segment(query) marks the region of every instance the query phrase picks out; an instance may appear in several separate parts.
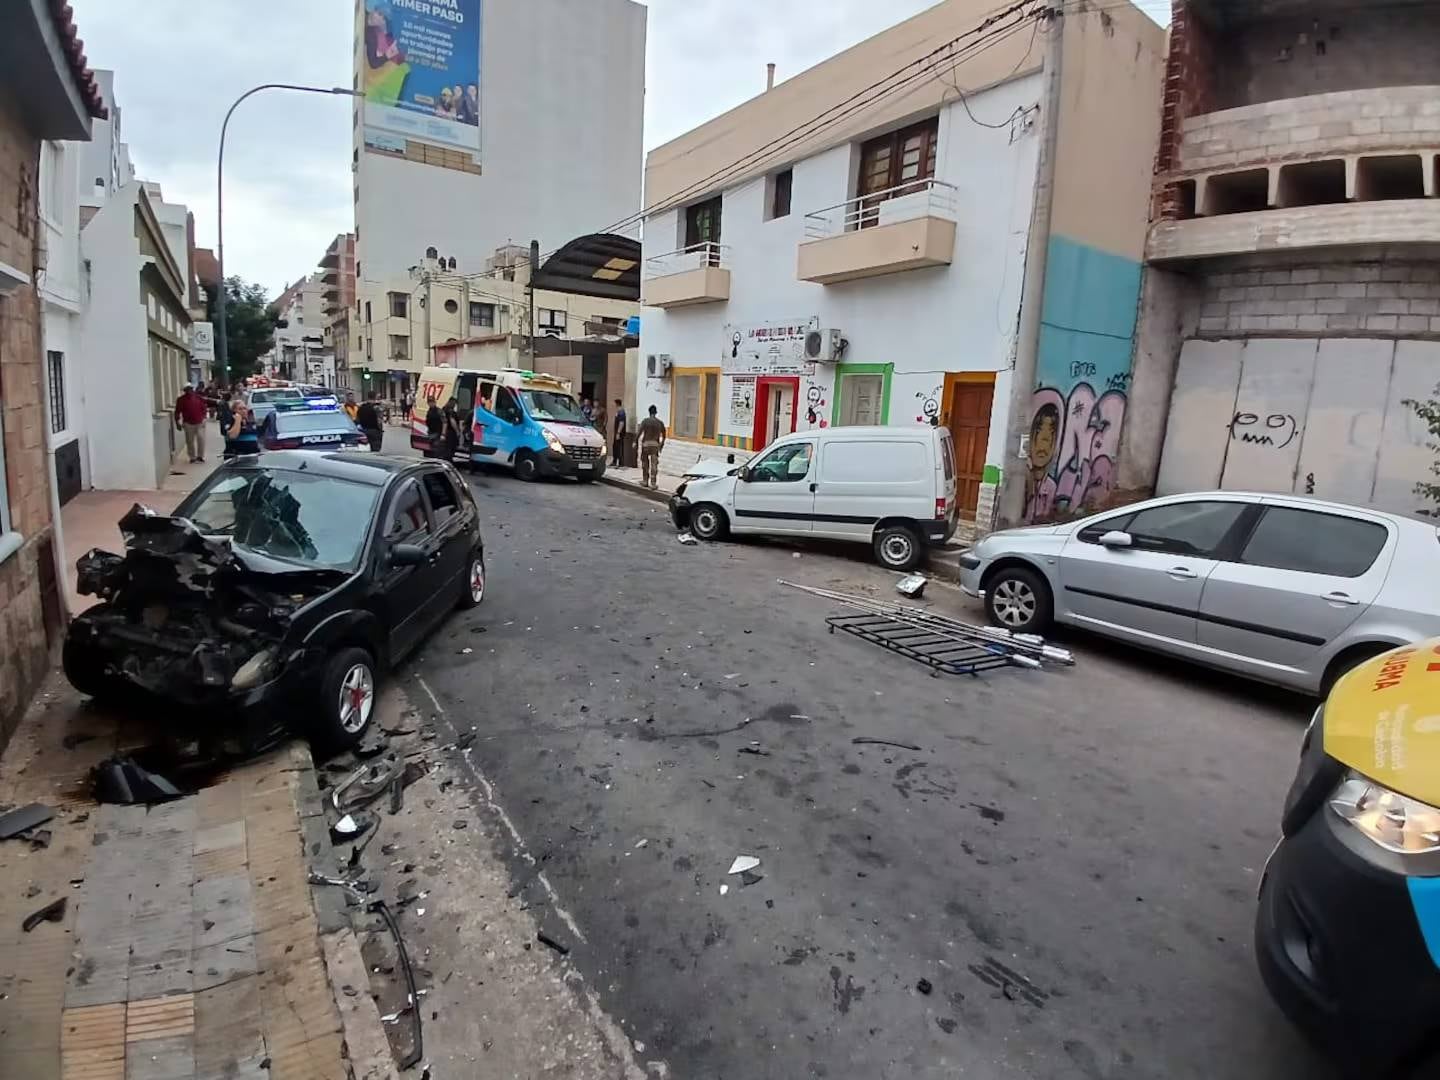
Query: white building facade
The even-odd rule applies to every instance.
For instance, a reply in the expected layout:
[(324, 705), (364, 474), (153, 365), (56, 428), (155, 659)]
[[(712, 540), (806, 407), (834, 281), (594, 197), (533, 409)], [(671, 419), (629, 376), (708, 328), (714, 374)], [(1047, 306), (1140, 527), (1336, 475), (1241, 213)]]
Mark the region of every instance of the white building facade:
[(41, 143), (39, 217), (46, 263), (37, 284), (42, 306), (42, 331), (45, 359), (46, 441), (58, 503), (62, 506), (88, 485), (85, 403), (76, 374), (79, 357), (81, 321), (85, 296), (80, 245), (80, 166), (88, 144), (75, 142), (47, 142)]
[(88, 267), (88, 293), (81, 317), (76, 389), (88, 406), (87, 478), (92, 487), (111, 490), (147, 490), (161, 487), (177, 448), (172, 408), (189, 376), (190, 315), (187, 306), (188, 288), (143, 184), (131, 181), (111, 196), (86, 224), (81, 234), (81, 255)]
[[(849, 424), (947, 425), (955, 437), (961, 518), (988, 529), (1001, 515), (997, 503), (1007, 478), (1020, 496), (1054, 483), (1055, 454), (1031, 461), (1031, 402), (1049, 404), (1051, 366), (1122, 387), (1133, 337), (1150, 163), (1159, 123), (1163, 32), (1133, 7), (1065, 15), (1031, 33), (1024, 20), (1044, 18), (1039, 8), (985, 32), (986, 5), (976, 0), (946, 0), (655, 150), (647, 157), (646, 202), (663, 207), (645, 221), (640, 414), (653, 404), (671, 432), (662, 467), (674, 472), (698, 457), (747, 457), (783, 434)], [(1092, 418), (1118, 432), (1124, 411), (1096, 413), (1093, 393), (1079, 426), (1044, 420), (1040, 442), (1059, 449), (1063, 433), (1080, 446)], [(966, 38), (988, 47), (957, 52), (934, 68), (935, 49)], [(888, 77), (900, 90), (880, 96), (865, 90)], [(1091, 325), (1098, 309), (1120, 313), (1104, 325)], [(1096, 184), (1095, 169), (1113, 176)]]
[[(465, 46), (480, 38), (480, 153), (476, 156), (413, 139), (367, 138), (363, 99), (355, 102), (353, 158), (357, 279), (382, 284), (409, 273), (431, 247), (463, 274), (479, 272), (496, 248), (510, 241), (524, 245), (537, 238), (546, 252), (579, 235), (598, 231), (640, 210), (646, 8), (632, 0), (526, 0), (481, 0), (479, 25), (466, 30)], [(363, 22), (356, 22), (356, 86), (365, 86), (366, 51)]]

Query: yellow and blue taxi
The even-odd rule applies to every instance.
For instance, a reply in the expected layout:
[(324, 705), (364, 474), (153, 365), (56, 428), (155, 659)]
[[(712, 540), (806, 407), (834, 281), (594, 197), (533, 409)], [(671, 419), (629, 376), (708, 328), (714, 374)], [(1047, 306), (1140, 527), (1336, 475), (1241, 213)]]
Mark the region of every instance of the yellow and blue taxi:
[(1282, 1010), (1350, 1076), (1440, 1076), (1440, 637), (1384, 653), (1345, 674), (1315, 713), (1304, 739), (1299, 768), (1284, 804), (1281, 841), (1268, 862), (1260, 885), (1255, 944), (1261, 976)]

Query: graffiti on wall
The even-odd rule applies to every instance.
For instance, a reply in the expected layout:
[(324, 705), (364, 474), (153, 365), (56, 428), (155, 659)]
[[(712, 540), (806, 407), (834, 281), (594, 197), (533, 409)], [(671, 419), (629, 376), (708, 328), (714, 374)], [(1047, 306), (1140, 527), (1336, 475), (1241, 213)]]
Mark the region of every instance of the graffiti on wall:
[(920, 402), (920, 411), (916, 418), (917, 423), (927, 423), (938, 426), (943, 394), (943, 383), (928, 391), (917, 391), (915, 396)]
[(1231, 439), (1245, 443), (1282, 449), (1287, 447), (1300, 435), (1300, 427), (1295, 417), (1287, 413), (1270, 413), (1263, 418), (1256, 412), (1236, 411), (1228, 427)]
[(829, 427), (829, 422), (825, 412), (828, 408), (829, 389), (822, 380), (822, 374), (813, 370), (804, 377), (803, 384), (804, 402), (803, 427), (797, 425), (798, 430)]
[(1067, 395), (1052, 387), (1042, 387), (1035, 392), (1027, 449), (1026, 520), (1036, 521), (1077, 511), (1101, 503), (1113, 488), (1120, 436), (1127, 401), (1126, 390), (1118, 388), (1112, 384), (1098, 393), (1089, 381), (1078, 381)]

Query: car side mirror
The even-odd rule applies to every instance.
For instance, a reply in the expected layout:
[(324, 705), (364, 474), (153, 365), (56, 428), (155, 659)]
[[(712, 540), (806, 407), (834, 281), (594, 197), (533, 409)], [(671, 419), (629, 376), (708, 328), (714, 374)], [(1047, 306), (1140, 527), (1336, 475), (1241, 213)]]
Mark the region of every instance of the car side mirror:
[(1133, 546), (1133, 539), (1129, 533), (1119, 530), (1112, 530), (1102, 535), (1099, 539), (1100, 544), (1108, 548), (1129, 548)]
[(398, 567), (418, 565), (426, 560), (427, 554), (424, 548), (418, 545), (402, 543), (391, 546), (389, 558), (391, 567)]
[(749, 482), (751, 478), (751, 471), (749, 466), (741, 466), (736, 472), (735, 474), (738, 479), (744, 482)]

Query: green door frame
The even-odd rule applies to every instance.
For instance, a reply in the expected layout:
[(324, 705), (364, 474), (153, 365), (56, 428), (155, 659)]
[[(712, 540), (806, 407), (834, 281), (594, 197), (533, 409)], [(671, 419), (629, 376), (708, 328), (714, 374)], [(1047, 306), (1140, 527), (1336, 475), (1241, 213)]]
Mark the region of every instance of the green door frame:
[(894, 367), (894, 363), (878, 364), (843, 364), (836, 365), (835, 387), (832, 406), (832, 426), (839, 427), (842, 413), (842, 406), (841, 402), (844, 377), (848, 375), (879, 375), (883, 376), (882, 387), (882, 424), (888, 425), (889, 419), (892, 380)]

